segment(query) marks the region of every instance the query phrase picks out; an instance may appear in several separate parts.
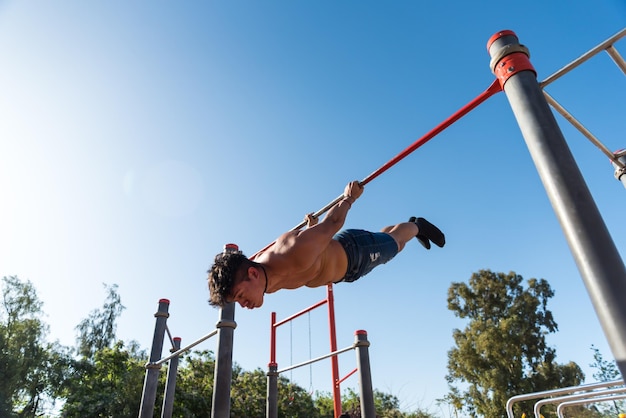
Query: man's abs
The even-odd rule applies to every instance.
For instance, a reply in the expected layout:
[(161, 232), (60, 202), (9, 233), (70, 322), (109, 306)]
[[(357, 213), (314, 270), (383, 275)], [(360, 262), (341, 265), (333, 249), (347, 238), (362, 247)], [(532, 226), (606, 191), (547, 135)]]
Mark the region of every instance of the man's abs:
[(332, 240), (325, 251), (321, 255), (315, 272), (309, 272), (311, 278), (305, 282), (305, 286), (310, 287), (317, 287), (336, 282), (337, 281), (344, 277), (347, 271), (348, 260), (344, 249), (340, 243), (335, 240)]

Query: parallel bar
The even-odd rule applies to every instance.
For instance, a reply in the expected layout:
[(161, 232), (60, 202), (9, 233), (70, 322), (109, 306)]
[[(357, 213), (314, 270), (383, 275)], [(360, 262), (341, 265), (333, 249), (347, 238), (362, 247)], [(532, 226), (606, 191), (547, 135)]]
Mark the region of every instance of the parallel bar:
[(600, 396), (616, 394), (623, 393), (626, 391), (626, 388), (617, 388), (613, 389), (607, 389), (590, 393), (585, 393), (565, 396), (554, 398), (550, 398), (539, 401), (535, 404), (534, 409), (535, 418), (542, 418), (541, 409), (544, 405), (555, 404), (563, 402), (581, 399), (588, 399), (592, 396)]
[(183, 348), (179, 349), (170, 355), (155, 362), (148, 363), (154, 366), (160, 365), (166, 362), (175, 357), (177, 357), (182, 354), (199, 344), (208, 339), (214, 336), (219, 332), (215, 329), (208, 334), (204, 336), (187, 346)]
[(563, 410), (567, 407), (579, 405), (583, 405), (591, 403), (596, 403), (613, 401), (626, 399), (626, 395), (610, 395), (599, 398), (571, 401), (561, 403), (557, 408), (557, 414), (559, 418), (564, 418), (564, 414)]
[(550, 396), (568, 394), (583, 391), (590, 391), (596, 389), (623, 385), (625, 380), (619, 379), (619, 380), (604, 382), (600, 382), (576, 386), (531, 393), (518, 395), (509, 398), (506, 405), (506, 411), (509, 418), (514, 418), (513, 411), (513, 405), (519, 402), (529, 400), (548, 397)]
[(342, 349), (338, 350), (316, 358), (284, 368), (277, 371), (278, 374), (284, 373), (284, 372), (298, 368), (306, 365), (314, 363), (321, 360), (341, 354), (347, 351), (353, 350), (356, 347), (353, 345)]

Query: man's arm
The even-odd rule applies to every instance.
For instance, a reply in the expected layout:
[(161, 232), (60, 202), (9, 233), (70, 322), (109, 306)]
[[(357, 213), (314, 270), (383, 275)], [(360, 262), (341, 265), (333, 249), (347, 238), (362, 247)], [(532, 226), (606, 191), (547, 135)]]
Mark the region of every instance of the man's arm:
[[(299, 231), (291, 231), (278, 238), (271, 252), (283, 260), (281, 268), (287, 271), (304, 271), (309, 268), (318, 260), (320, 255), (327, 249), (333, 237), (342, 227), (352, 203), (362, 194), (363, 188), (356, 180), (347, 185), (344, 191), (344, 198), (330, 209), (323, 220), (315, 225), (310, 225), (307, 229)], [(308, 215), (307, 220), (312, 217)], [(277, 259), (273, 258), (275, 263)]]
[(360, 197), (363, 192), (363, 188), (358, 181), (351, 181), (344, 189), (343, 199), (340, 201), (329, 210), (324, 219), (318, 226), (319, 227), (323, 225), (330, 231), (332, 235), (336, 234), (341, 228), (344, 225), (348, 210), (349, 210), (354, 202)]
[(317, 223), (317, 219), (308, 214), (306, 218), (308, 225), (307, 229), (300, 232), (297, 238), (299, 245), (309, 245), (316, 246), (319, 252), (323, 250), (332, 238), (341, 228), (344, 224), (348, 211), (353, 203), (360, 197), (363, 192), (363, 188), (358, 181), (352, 181), (344, 188), (344, 197), (328, 211), (322, 222)]

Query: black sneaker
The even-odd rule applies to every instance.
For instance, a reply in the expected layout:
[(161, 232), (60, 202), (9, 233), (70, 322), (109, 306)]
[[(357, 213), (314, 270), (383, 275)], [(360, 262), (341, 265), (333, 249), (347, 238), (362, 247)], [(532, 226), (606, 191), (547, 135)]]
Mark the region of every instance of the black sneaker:
[(431, 248), (430, 242), (432, 242), (439, 247), (443, 247), (445, 244), (445, 235), (435, 226), (423, 218), (410, 217), (409, 221), (414, 223), (418, 226), (419, 232), (416, 236), (421, 245), (425, 247), (427, 250)]

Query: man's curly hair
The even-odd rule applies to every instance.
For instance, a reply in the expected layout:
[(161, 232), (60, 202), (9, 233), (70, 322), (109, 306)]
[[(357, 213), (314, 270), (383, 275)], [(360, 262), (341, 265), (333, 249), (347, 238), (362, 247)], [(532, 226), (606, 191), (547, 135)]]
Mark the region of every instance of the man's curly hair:
[(231, 294), (233, 286), (243, 279), (242, 271), (247, 271), (248, 267), (255, 264), (241, 253), (220, 253), (215, 256), (214, 263), (208, 272), (208, 285), (210, 293), (210, 297), (209, 302), (211, 306), (222, 307), (229, 303), (228, 298)]

